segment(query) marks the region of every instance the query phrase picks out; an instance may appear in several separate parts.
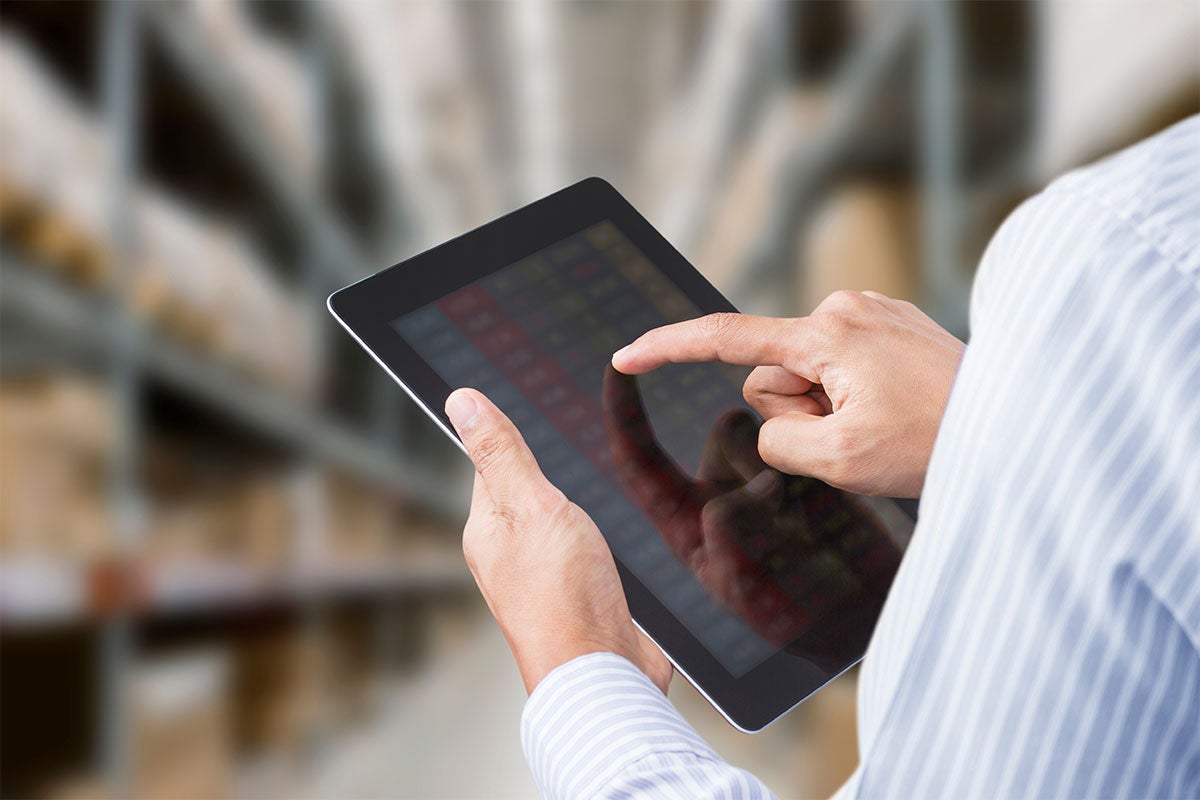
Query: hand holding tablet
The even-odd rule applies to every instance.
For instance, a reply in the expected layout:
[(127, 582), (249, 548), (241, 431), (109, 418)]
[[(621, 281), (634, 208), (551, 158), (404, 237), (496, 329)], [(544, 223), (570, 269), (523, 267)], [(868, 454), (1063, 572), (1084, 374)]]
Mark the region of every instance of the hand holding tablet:
[[(487, 445), (473, 452), (477, 462), (525, 453), (511, 468), (537, 491), (511, 493), (502, 512), (494, 515), (476, 490), (484, 516), (523, 528), (509, 549), (489, 539), (493, 569), (476, 571), (489, 603), (503, 591), (513, 604), (494, 608), (520, 662), (530, 647), (551, 661), (588, 646), (619, 651), (650, 673), (659, 669), (629, 619), (653, 639), (677, 668), (734, 724), (744, 730), (759, 730), (861, 658), (912, 523), (888, 500), (858, 497), (815, 480), (784, 475), (766, 468), (775, 460), (741, 391), (749, 370), (697, 359), (726, 355), (722, 349), (656, 357), (662, 366), (638, 377), (622, 376), (609, 366), (613, 352), (649, 331), (711, 314), (734, 311), (731, 305), (605, 182), (591, 178), (332, 295), (329, 307), (341, 322), (449, 435), (455, 436), (443, 408), (452, 388), (472, 386), (494, 403), (504, 448)], [(823, 399), (817, 386), (775, 381), (771, 388), (802, 393), (814, 419)], [(835, 417), (851, 406), (826, 379)], [(532, 541), (545, 564), (521, 548)], [(616, 584), (624, 591), (624, 606), (613, 599)]]
[(665, 694), (673, 667), (654, 643), (634, 627), (612, 556), (596, 524), (545, 478), (517, 429), (489, 400), (468, 388), (451, 394), (446, 409), (477, 467), (470, 514), (463, 534), (463, 547), (469, 567), (512, 648), (527, 691), (531, 693), (546, 674), (575, 657), (594, 652), (614, 652), (638, 665)]

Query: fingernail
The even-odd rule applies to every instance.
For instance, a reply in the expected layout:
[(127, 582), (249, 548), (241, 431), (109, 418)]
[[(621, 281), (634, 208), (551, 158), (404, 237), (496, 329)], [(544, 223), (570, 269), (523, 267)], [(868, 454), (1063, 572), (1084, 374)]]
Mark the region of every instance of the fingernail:
[(469, 393), (460, 389), (452, 393), (448, 398), (445, 408), (447, 414), (454, 426), (460, 433), (470, 428), (476, 421), (478, 414), (477, 405)]
[(619, 359), (623, 357), (628, 354), (632, 347), (632, 343), (631, 345), (627, 345), (618, 350), (613, 354), (612, 359), (614, 363)]
[(761, 496), (767, 494), (774, 488), (777, 483), (778, 479), (777, 473), (771, 469), (766, 469), (761, 472), (752, 479), (746, 485), (746, 489), (752, 494)]

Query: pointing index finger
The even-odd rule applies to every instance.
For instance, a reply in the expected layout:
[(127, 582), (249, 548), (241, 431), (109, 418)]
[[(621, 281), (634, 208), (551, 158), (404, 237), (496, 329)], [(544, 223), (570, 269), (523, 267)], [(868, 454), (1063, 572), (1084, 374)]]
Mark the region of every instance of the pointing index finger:
[(613, 355), (612, 364), (618, 370), (627, 374), (642, 374), (669, 363), (716, 361), (747, 366), (776, 365), (797, 371), (805, 377), (810, 377), (813, 370), (804, 342), (808, 329), (808, 319), (782, 319), (725, 312), (705, 316), (653, 329)]

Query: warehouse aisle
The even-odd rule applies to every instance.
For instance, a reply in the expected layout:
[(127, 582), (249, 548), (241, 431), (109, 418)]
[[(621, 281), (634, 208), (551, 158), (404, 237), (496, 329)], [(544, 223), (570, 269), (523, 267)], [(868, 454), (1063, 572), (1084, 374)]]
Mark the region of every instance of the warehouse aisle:
[(522, 753), (518, 733), (525, 692), (503, 636), (491, 619), (480, 619), (463, 644), (424, 665), (420, 675), (388, 693), (377, 718), (332, 752), (310, 788), (315, 797), (487, 798), (492, 799), (538, 797)]

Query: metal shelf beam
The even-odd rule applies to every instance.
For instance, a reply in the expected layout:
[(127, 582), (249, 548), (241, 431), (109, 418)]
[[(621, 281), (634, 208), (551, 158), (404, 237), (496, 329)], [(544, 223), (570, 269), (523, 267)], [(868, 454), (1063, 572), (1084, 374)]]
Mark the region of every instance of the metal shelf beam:
[(475, 583), (462, 559), (448, 555), (435, 558), (390, 557), (379, 561), (309, 569), (291, 568), (275, 570), (256, 569), (238, 562), (214, 561), (192, 564), (154, 567), (136, 574), (130, 596), (106, 600), (107, 607), (98, 606), (91, 594), (92, 572), (103, 567), (60, 561), (12, 558), (0, 565), (0, 629), (38, 628), (81, 621), (107, 623), (121, 616), (127, 625), (136, 620), (163, 620), (184, 616), (248, 611), (266, 606), (294, 605), (337, 598), (468, 591)]

